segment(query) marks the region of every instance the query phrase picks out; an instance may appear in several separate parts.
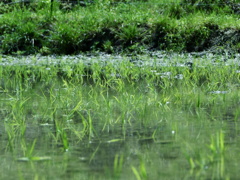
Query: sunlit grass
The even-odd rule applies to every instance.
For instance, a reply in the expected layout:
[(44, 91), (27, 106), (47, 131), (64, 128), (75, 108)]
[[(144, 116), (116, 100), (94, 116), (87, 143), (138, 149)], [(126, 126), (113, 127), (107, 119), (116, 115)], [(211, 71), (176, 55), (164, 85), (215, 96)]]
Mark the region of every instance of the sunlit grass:
[[(215, 38), (215, 31), (226, 31), (230, 28), (237, 33), (239, 28), (239, 20), (237, 14), (221, 6), (216, 6), (211, 10), (207, 9), (197, 9), (197, 5), (191, 5), (187, 2), (177, 1), (158, 1), (154, 0), (142, 1), (131, 1), (127, 2), (123, 1), (118, 2), (108, 0), (104, 1), (95, 1), (85, 6), (76, 6), (65, 11), (59, 2), (54, 2), (54, 8), (51, 16), (49, 3), (42, 2), (34, 3), (34, 5), (21, 7), (17, 6), (6, 12), (1, 15), (0, 24), (2, 46), (0, 52), (6, 54), (33, 54), (40, 53), (45, 55), (54, 53), (61, 54), (76, 54), (89, 51), (102, 51), (111, 53), (126, 52), (132, 51), (141, 52), (145, 49), (160, 49), (179, 52), (190, 51), (199, 51), (198, 49), (194, 50), (192, 46), (201, 46), (201, 48), (206, 50), (209, 48), (202, 44), (204, 42), (209, 42), (210, 38)], [(232, 50), (239, 50), (238, 45), (235, 41), (231, 41), (232, 46)], [(227, 5), (231, 10), (231, 5)], [(216, 4), (219, 2), (210, 2)]]

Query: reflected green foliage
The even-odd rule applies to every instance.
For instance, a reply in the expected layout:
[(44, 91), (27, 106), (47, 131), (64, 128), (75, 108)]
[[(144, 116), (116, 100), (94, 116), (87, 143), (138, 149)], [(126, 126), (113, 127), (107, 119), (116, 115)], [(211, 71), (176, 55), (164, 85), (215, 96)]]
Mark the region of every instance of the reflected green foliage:
[(156, 65), (159, 57), (147, 56), (146, 59), (134, 61), (128, 57), (120, 57), (117, 64), (111, 59), (100, 62), (100, 57), (96, 57), (87, 63), (87, 58), (73, 63), (70, 56), (65, 59), (67, 63), (62, 59), (57, 63), (47, 61), (41, 64), (41, 58), (33, 56), (21, 59), (22, 64), (9, 65), (14, 59), (1, 57), (0, 74), (0, 117), (3, 123), (0, 125), (1, 145), (0, 179), (5, 179), (7, 174), (13, 179), (131, 179), (221, 179), (234, 179), (238, 177), (239, 159), (239, 95), (239, 85), (240, 77), (239, 68), (234, 61), (227, 63), (217, 56), (214, 62), (205, 63), (199, 58), (191, 58), (192, 63), (186, 63), (187, 56), (171, 56), (171, 60), (167, 60), (168, 64)]

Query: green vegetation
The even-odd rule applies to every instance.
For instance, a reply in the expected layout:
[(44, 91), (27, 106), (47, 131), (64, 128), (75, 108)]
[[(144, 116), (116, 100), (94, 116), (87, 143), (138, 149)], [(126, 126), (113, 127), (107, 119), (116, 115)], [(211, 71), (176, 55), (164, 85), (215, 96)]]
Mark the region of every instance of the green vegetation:
[[(240, 3), (236, 0), (95, 0), (52, 1), (48, 0), (27, 0), (19, 2), (15, 0), (2, 0), (0, 6), (0, 122), (0, 179), (85, 179), (92, 180), (120, 179), (139, 180), (172, 179), (237, 179), (239, 175), (239, 161), (240, 101), (239, 84), (240, 80), (239, 57), (240, 43), (239, 9)], [(74, 56), (55, 56), (57, 55), (74, 54)], [(206, 50), (209, 54), (201, 53)], [(41, 56), (55, 54), (51, 56)]]
[(203, 0), (147, 0), (143, 1), (131, 0), (105, 0), (61, 2), (55, 1), (51, 9), (51, 0), (33, 0), (23, 3), (17, 3), (13, 0), (0, 2), (0, 11), (0, 52), (4, 54), (33, 54), (40, 53), (44, 55), (51, 54), (78, 54), (82, 52), (93, 51), (100, 51), (109, 53), (130, 52), (142, 53), (146, 50), (163, 50), (181, 52), (188, 52), (209, 50), (220, 53), (227, 51), (239, 52), (239, 2), (235, 0), (226, 1), (222, 0), (213, 0), (209, 1)]
[(2, 122), (0, 128), (1, 142), (1, 160), (0, 178), (4, 179), (6, 174), (11, 174), (12, 179), (63, 179), (67, 177), (73, 179), (200, 179), (234, 179), (238, 177), (239, 159), (239, 118), (240, 113), (239, 104), (239, 84), (240, 78), (239, 67), (235, 62), (226, 64), (219, 58), (215, 58), (215, 65), (205, 59), (193, 58), (193, 66), (185, 66), (186, 56), (171, 57), (171, 62), (167, 59), (167, 66), (157, 64), (158, 57), (147, 57), (141, 61), (146, 65), (137, 65), (135, 61), (130, 62), (127, 57), (121, 57), (117, 64), (111, 58), (100, 64), (100, 57), (92, 58), (87, 64), (86, 59), (79, 59), (74, 64), (70, 57), (58, 64), (48, 62), (40, 64), (40, 60), (33, 56), (32, 58), (21, 59), (21, 63), (30, 61), (34, 64), (16, 65), (9, 64), (13, 59), (0, 58), (5, 65), (0, 66), (1, 81), (0, 88), (0, 115)]

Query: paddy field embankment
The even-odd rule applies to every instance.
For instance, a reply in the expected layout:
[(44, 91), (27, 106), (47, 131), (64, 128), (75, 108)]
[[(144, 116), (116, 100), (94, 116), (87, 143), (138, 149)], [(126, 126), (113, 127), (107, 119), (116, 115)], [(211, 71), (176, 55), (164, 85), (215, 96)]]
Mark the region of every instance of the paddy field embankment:
[(234, 0), (229, 1), (217, 0), (208, 1), (204, 0), (174, 0), (169, 1), (163, 0), (107, 0), (81, 1), (61, 2), (53, 1), (53, 5), (49, 0), (33, 0), (27, 3), (16, 2), (12, 0), (1, 2), (0, 15), (0, 53), (5, 54), (35, 54), (39, 53), (43, 55), (56, 54), (78, 54), (84, 52), (100, 52), (114, 53), (131, 52), (141, 53), (146, 51), (158, 50), (162, 50), (178, 52), (192, 52), (209, 51), (219, 53), (227, 51), (235, 52), (239, 52), (240, 48), (240, 29), (239, 10), (240, 4)]

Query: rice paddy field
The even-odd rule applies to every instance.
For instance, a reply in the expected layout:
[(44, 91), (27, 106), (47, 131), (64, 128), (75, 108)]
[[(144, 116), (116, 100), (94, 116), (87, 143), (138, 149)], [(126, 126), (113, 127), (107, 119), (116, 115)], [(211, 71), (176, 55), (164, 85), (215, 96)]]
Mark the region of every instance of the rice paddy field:
[(33, 179), (38, 180), (53, 179), (72, 179), (91, 180), (122, 179), (135, 180), (182, 179), (238, 179), (239, 173), (240, 145), (240, 69), (239, 55), (232, 56), (207, 54), (203, 56), (158, 52), (146, 55), (122, 56), (101, 54), (96, 56), (20, 56), (0, 56), (0, 179)]

